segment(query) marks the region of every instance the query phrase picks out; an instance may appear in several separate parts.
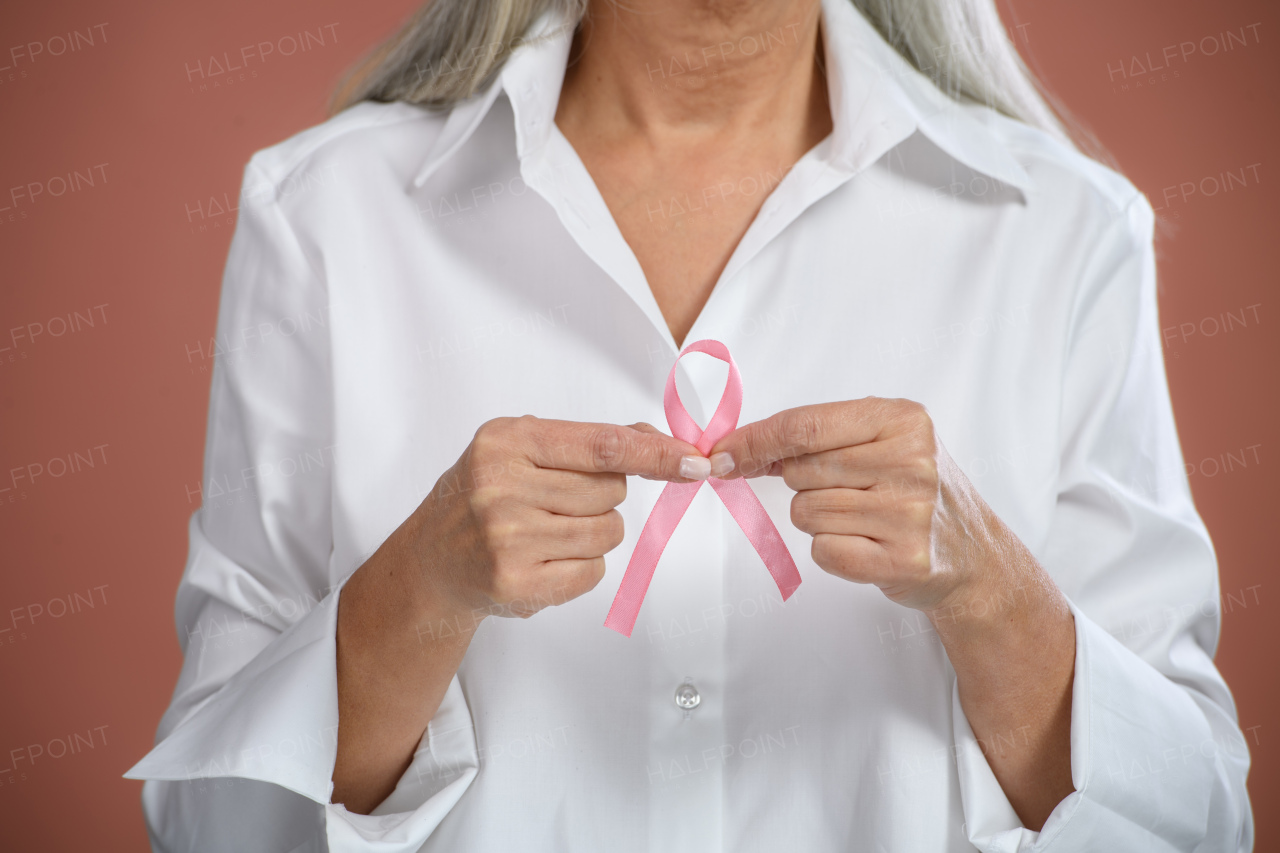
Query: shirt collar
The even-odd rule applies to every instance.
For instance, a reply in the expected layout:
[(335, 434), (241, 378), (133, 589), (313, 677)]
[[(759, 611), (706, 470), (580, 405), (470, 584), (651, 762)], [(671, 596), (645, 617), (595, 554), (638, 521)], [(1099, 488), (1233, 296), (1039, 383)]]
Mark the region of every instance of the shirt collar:
[[(833, 116), (833, 156), (839, 164), (858, 169), (869, 164), (859, 161), (859, 151), (877, 148), (867, 140), (878, 132), (896, 127), (923, 133), (931, 142), (954, 159), (979, 172), (1028, 193), (1034, 189), (1033, 180), (1003, 142), (973, 111), (938, 89), (930, 79), (915, 68), (886, 41), (850, 0), (822, 0), (827, 79)], [(901, 132), (899, 138), (909, 136), (910, 132)]]
[[(900, 141), (918, 130), (949, 156), (976, 171), (1028, 193), (1035, 188), (1030, 176), (997, 135), (973, 112), (946, 95), (888, 44), (849, 0), (822, 0), (824, 45), (833, 127), (829, 150), (832, 166), (857, 173), (881, 156), (885, 146), (876, 144), (877, 136)], [(435, 170), (469, 139), (502, 91), (506, 93), (514, 111), (518, 156), (522, 160), (543, 148), (551, 132), (575, 24), (551, 10), (537, 20), (488, 89), (455, 106), (415, 177), (414, 186), (421, 187)]]

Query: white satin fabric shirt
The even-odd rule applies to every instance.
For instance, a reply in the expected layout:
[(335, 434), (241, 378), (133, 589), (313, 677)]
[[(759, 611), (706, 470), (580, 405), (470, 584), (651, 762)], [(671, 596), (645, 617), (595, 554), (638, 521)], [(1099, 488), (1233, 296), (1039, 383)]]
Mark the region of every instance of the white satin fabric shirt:
[[(175, 612), (186, 661), (153, 750), (126, 775), (147, 780), (142, 799), (155, 851), (331, 851), (704, 853), (714, 851), (1242, 851), (1253, 844), (1245, 777), (1249, 759), (1228, 690), (1213, 664), (1220, 614), (1214, 550), (1189, 495), (1159, 348), (1151, 206), (1128, 181), (1036, 131), (978, 106), (958, 106), (904, 62), (848, 2), (823, 0), (825, 49), (834, 131), (782, 178), (743, 175), (659, 206), (650, 217), (679, 240), (678, 218), (712, 214), (730, 192), (768, 194), (688, 337), (726, 342), (743, 374), (743, 424), (794, 406), (880, 395), (925, 403), (950, 454), (1071, 599), (1077, 626), (1070, 759), (1075, 788), (1038, 833), (1023, 829), (970, 732), (942, 646), (924, 616), (820, 570), (788, 516), (791, 493), (777, 477), (751, 481), (798, 563), (804, 584), (785, 605), (764, 566), (710, 488), (701, 490), (665, 552), (630, 640), (601, 626), (638, 534), (663, 484), (632, 478), (621, 510), (628, 533), (594, 592), (526, 620), (486, 619), (395, 792), (368, 817), (329, 803), (338, 723), (334, 619), (341, 584), (416, 507), (486, 419), (516, 415), (665, 427), (662, 386), (678, 351), (639, 267), (588, 173), (553, 121), (572, 30), (544, 18), (486, 93), (442, 115), (404, 104), (362, 104), (255, 155), (248, 166), (218, 317), (202, 495)], [(704, 424), (723, 390), (724, 366), (698, 354), (679, 364), (684, 405)], [(701, 700), (687, 711), (673, 697), (686, 683)], [(1016, 607), (1019, 590), (989, 606)]]

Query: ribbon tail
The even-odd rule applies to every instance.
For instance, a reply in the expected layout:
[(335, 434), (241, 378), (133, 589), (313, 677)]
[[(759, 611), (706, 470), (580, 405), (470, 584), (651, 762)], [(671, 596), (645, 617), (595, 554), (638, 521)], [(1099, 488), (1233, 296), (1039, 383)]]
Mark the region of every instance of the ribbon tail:
[(703, 481), (689, 483), (668, 483), (662, 491), (643, 528), (604, 625), (629, 638), (661, 555)]
[(795, 563), (774, 524), (745, 478), (726, 480), (712, 478), (709, 482), (759, 555), (778, 587), (783, 600), (787, 600), (801, 583), (801, 578)]

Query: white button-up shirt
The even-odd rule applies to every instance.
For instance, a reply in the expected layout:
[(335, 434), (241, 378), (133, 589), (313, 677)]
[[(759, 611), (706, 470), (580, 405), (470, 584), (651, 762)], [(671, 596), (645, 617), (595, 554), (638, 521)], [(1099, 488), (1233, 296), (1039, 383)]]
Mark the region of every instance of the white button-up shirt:
[[(637, 262), (584, 166), (553, 121), (573, 28), (545, 17), (486, 92), (444, 114), (405, 104), (364, 103), (251, 158), (220, 301), (202, 493), (175, 611), (186, 662), (153, 750), (134, 767), (156, 851), (688, 851), (1237, 851), (1251, 847), (1246, 751), (1230, 694), (1212, 662), (1220, 625), (1215, 557), (1184, 474), (1159, 347), (1151, 207), (1128, 181), (1039, 132), (977, 105), (959, 106), (906, 64), (847, 1), (823, 0), (823, 32), (834, 131), (784, 175), (743, 175), (657, 206), (654, 226), (710, 213), (733, 192), (768, 198), (730, 259), (687, 339), (724, 341), (742, 371), (745, 424), (794, 406), (882, 395), (925, 403), (952, 457), (1070, 597), (1077, 627), (1070, 747), (1074, 787), (1038, 833), (1022, 828), (967, 724), (943, 647), (925, 616), (820, 570), (788, 516), (791, 493), (778, 477), (750, 481), (797, 561), (804, 583), (785, 605), (760, 559), (710, 488), (700, 490), (662, 557), (630, 640), (601, 626), (639, 532), (663, 484), (634, 478), (621, 509), (628, 534), (593, 592), (527, 620), (485, 619), (395, 792), (367, 817), (330, 803), (338, 718), (334, 619), (341, 584), (418, 505), (487, 419), (515, 415), (665, 427), (662, 388), (678, 350)], [(683, 403), (704, 424), (723, 390), (724, 365), (696, 354), (678, 366)], [(1014, 588), (988, 606), (1013, 608), (1025, 592)], [(423, 636), (454, 630), (424, 623)]]

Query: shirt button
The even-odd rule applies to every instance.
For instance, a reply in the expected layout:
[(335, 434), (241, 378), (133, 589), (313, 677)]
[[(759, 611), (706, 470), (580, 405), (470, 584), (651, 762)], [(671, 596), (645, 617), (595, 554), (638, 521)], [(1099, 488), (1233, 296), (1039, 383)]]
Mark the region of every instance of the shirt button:
[(694, 686), (690, 683), (686, 682), (677, 688), (674, 699), (677, 706), (682, 709), (687, 711), (696, 708), (700, 703), (701, 699), (700, 695)]

